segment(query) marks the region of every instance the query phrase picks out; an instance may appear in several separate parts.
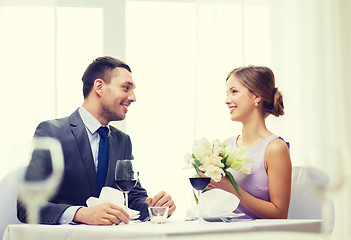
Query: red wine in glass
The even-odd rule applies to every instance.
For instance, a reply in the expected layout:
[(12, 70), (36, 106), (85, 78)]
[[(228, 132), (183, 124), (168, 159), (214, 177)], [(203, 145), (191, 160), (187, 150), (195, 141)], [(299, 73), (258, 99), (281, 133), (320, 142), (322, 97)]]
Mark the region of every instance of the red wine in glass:
[(134, 160), (124, 159), (126, 160), (117, 160), (115, 170), (115, 181), (118, 189), (122, 191), (124, 195), (125, 201), (125, 209), (127, 212), (128, 208), (128, 193), (136, 186), (139, 179), (139, 173), (135, 168), (133, 165)]
[(136, 178), (135, 180), (125, 180), (121, 179), (119, 180), (115, 180), (117, 186), (120, 191), (125, 192), (129, 192), (136, 186), (137, 182)]
[(210, 181), (211, 178), (207, 177), (192, 177), (194, 178), (189, 178), (192, 186), (197, 190), (202, 190), (207, 189), (205, 188), (209, 185)]

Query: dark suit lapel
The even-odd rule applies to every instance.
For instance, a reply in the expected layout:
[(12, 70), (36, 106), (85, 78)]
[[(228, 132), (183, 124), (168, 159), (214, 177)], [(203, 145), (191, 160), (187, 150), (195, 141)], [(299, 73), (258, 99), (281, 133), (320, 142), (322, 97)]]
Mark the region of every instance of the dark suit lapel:
[(69, 120), (72, 132), (76, 139), (78, 148), (81, 156), (81, 158), (85, 167), (88, 180), (92, 193), (92, 196), (98, 197), (97, 194), (97, 183), (96, 172), (90, 144), (88, 136), (86, 130), (85, 126), (80, 116), (78, 109), (69, 117)]
[(107, 175), (106, 180), (106, 186), (115, 186), (115, 168), (117, 159), (121, 158), (118, 155), (119, 150), (118, 149), (118, 141), (117, 137), (112, 134), (110, 134), (109, 139), (109, 163)]

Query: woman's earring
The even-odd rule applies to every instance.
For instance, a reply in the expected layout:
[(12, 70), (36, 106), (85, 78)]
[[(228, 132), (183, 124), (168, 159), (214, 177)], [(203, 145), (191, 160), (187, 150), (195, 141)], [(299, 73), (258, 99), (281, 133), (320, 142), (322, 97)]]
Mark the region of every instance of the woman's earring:
[(254, 106), (255, 104), (255, 107), (258, 107), (258, 102), (255, 102)]

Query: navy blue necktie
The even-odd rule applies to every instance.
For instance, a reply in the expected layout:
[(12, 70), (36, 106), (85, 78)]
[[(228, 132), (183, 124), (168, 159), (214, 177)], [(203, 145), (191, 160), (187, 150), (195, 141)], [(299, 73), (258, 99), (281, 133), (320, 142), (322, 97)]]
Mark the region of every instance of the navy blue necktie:
[(101, 138), (100, 137), (99, 148), (98, 157), (97, 176), (97, 180), (98, 194), (100, 194), (102, 188), (104, 187), (107, 173), (109, 158), (109, 141), (108, 137), (109, 129), (106, 127), (101, 127), (97, 130)]

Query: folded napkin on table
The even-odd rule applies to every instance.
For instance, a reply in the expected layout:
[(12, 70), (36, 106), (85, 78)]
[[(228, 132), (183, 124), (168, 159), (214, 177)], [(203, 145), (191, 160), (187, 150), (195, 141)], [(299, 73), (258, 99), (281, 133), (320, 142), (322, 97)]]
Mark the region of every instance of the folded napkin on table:
[[(109, 202), (116, 205), (120, 207), (124, 207), (124, 197), (122, 192), (116, 189), (109, 187), (103, 187), (100, 194), (99, 198), (94, 197), (90, 197), (86, 202), (87, 206), (90, 207), (98, 205), (107, 202)], [(135, 219), (139, 217), (140, 213), (141, 212), (128, 208), (127, 212), (129, 215), (131, 219)]]
[[(213, 189), (202, 193), (201, 201), (201, 212), (203, 218), (212, 218), (231, 217), (242, 216), (232, 212), (238, 207), (240, 200), (234, 195), (230, 193), (220, 189)], [(199, 217), (199, 208), (197, 204), (196, 206), (191, 209), (187, 210), (187, 217)]]

